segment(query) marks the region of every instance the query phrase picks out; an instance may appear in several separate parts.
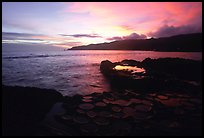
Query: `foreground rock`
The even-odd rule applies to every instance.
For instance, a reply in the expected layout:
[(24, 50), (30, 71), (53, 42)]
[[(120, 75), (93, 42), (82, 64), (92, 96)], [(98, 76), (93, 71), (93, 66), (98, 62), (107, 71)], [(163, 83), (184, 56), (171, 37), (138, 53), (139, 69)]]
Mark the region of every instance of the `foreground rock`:
[[(202, 121), (202, 93), (196, 94), (181, 94), (175, 91), (157, 92), (159, 91), (144, 93), (137, 91), (123, 90), (119, 92), (115, 91), (99, 93), (94, 93), (87, 95), (76, 95), (72, 97), (67, 96), (63, 97), (57, 91), (34, 88), (12, 87), (3, 86), (3, 135), (24, 135), (47, 136), (158, 136), (162, 135), (164, 136), (173, 135), (178, 136), (201, 135)], [(58, 101), (62, 102), (62, 107), (65, 111), (61, 113), (57, 112), (53, 113), (53, 118), (59, 125), (48, 123), (44, 124), (41, 122), (46, 114), (57, 100)]]
[[(202, 105), (201, 66), (201, 62), (181, 59), (150, 59), (148, 58), (141, 62), (130, 60), (123, 60), (122, 62), (112, 63), (109, 61), (103, 61), (100, 68), (102, 73), (109, 79), (112, 85), (112, 91), (108, 92), (94, 93), (87, 95), (75, 95), (71, 97), (66, 96), (64, 97), (56, 91), (36, 88), (11, 87), (3, 86), (3, 131), (3, 135), (32, 135), (55, 136), (141, 136), (167, 136), (171, 135), (176, 136), (201, 136), (202, 132)], [(64, 112), (60, 113), (55, 113), (53, 119), (61, 125), (50, 125), (49, 123), (45, 125), (41, 125), (41, 121), (56, 101), (61, 101)]]
[[(174, 136), (178, 136), (201, 135), (202, 105), (202, 100), (201, 95), (194, 95), (184, 94), (182, 95), (172, 91), (170, 92), (160, 93), (158, 92), (140, 93), (133, 91), (126, 91), (119, 92), (114, 92), (94, 93), (84, 96), (77, 95), (73, 97), (67, 97), (65, 98), (63, 106), (66, 111), (65, 113), (56, 115), (55, 118), (57, 121), (65, 126), (68, 134), (74, 136), (167, 136), (171, 135)], [(92, 99), (88, 103), (82, 99)], [(66, 135), (65, 133), (62, 135)]]
[(146, 91), (149, 90), (175, 90), (173, 89), (181, 90), (185, 89), (191, 91), (195, 90), (197, 91), (201, 90), (201, 76), (202, 63), (201, 61), (197, 61), (185, 59), (175, 58), (165, 58), (155, 59), (147, 58), (141, 62), (132, 60), (124, 60), (120, 62), (113, 63), (107, 60), (101, 62), (100, 69), (103, 74), (110, 80), (113, 87), (126, 88), (132, 88)]
[(35, 135), (36, 131), (40, 129), (40, 123), (44, 118), (45, 116), (56, 102), (61, 101), (62, 101), (63, 96), (58, 92), (53, 90), (28, 87), (20, 87), (2, 86), (2, 92), (3, 106), (2, 115), (3, 127), (2, 125), (3, 135), (9, 136), (8, 135), (20, 136), (18, 135)]

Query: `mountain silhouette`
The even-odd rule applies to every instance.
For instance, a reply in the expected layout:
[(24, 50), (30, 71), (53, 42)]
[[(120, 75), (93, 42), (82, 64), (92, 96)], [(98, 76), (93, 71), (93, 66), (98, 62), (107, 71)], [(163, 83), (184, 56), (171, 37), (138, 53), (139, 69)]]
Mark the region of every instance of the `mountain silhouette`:
[(201, 52), (202, 50), (202, 33), (194, 33), (192, 34), (184, 34), (168, 37), (155, 38), (145, 39), (139, 39), (123, 40), (106, 43), (92, 44), (74, 47), (68, 50), (134, 50), (153, 51), (168, 51), (175, 52), (179, 51), (186, 52)]

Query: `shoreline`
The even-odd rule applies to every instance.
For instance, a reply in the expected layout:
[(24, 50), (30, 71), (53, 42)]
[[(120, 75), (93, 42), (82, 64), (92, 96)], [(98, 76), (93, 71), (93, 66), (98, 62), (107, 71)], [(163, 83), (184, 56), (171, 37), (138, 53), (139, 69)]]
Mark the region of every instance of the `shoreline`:
[(95, 51), (142, 51), (147, 52), (145, 51), (150, 52), (188, 52), (186, 53), (190, 52), (189, 53), (191, 52), (202, 53), (202, 51), (165, 51), (151, 50), (136, 50), (122, 49), (68, 49), (63, 51), (89, 51), (87, 50), (92, 51), (92, 50)]
[(43, 89), (32, 87), (9, 86), (8, 86), (2, 85), (3, 112), (2, 117), (3, 115), (3, 135), (32, 135), (38, 128), (40, 123), (55, 103), (62, 100), (63, 96), (58, 92), (54, 90), (47, 89)]
[[(40, 135), (63, 136), (101, 136), (105, 135), (110, 136), (144, 136), (177, 135), (181, 136), (188, 135), (201, 135), (202, 123), (201, 125), (202, 116), (202, 89), (202, 85), (193, 87), (190, 89), (185, 90), (187, 85), (180, 85), (184, 86), (182, 89), (175, 87), (175, 83), (171, 83), (171, 89), (162, 89), (166, 88), (160, 84), (156, 89), (146, 89), (148, 80), (143, 81), (140, 77), (139, 82), (143, 85), (138, 85), (138, 82), (129, 78), (132, 78), (125, 73), (121, 76), (120, 72), (111, 70), (117, 65), (124, 65), (143, 67), (147, 72), (146, 76), (153, 76), (156, 80), (161, 79), (161, 83), (165, 79), (170, 79), (176, 77), (168, 74), (177, 72), (176, 78), (194, 79), (199, 82), (201, 80), (198, 69), (200, 66), (201, 62), (193, 62), (192, 60), (174, 59), (169, 58), (157, 60), (148, 58), (141, 62), (132, 60), (126, 60), (115, 63), (105, 61), (101, 63), (101, 71), (106, 77), (115, 83), (112, 90), (108, 92), (96, 93), (85, 95), (64, 96), (55, 90), (47, 89), (43, 89), (32, 87), (8, 86), (2, 85), (3, 99), (3, 135), (29, 135), (36, 136)], [(58, 125), (53, 124), (51, 125), (47, 122), (44, 121), (51, 110), (57, 110), (52, 113), (51, 117)], [(124, 78), (133, 84), (125, 86)], [(140, 86), (140, 89), (134, 88), (130, 90), (130, 85)], [(169, 70), (168, 64), (175, 66)], [(65, 112), (59, 112), (58, 108), (62, 108)], [(155, 85), (157, 82), (154, 80), (151, 84)], [(60, 106), (54, 106), (60, 102)], [(182, 67), (187, 70), (182, 71)], [(191, 74), (188, 73), (192, 70)], [(123, 87), (118, 87), (118, 85)]]
[[(21, 96), (16, 96), (12, 98), (17, 100), (19, 102), (8, 109), (12, 108), (17, 111), (21, 110), (21, 112), (6, 111), (5, 105), (12, 101), (3, 101), (3, 135), (7, 136), (11, 135), (16, 136), (23, 136), (27, 135), (36, 136), (40, 135), (47, 136), (47, 135), (52, 136), (58, 135), (59, 136), (103, 136), (103, 135), (112, 136), (116, 135), (119, 136), (157, 136), (161, 135), (165, 136), (172, 135), (182, 136), (187, 135), (201, 135), (201, 121), (202, 101), (201, 94), (195, 94), (191, 95), (182, 93), (171, 92), (161, 93), (160, 92), (140, 93), (133, 91), (125, 91), (121, 92), (113, 92), (95, 93), (83, 96), (80, 95), (76, 95), (72, 97), (65, 96), (55, 100), (47, 107), (42, 110), (44, 104), (48, 102), (48, 100), (41, 98), (43, 102), (39, 100), (39, 97), (32, 102), (32, 108), (28, 102), (23, 101)], [(56, 112), (52, 113), (52, 119), (60, 125), (51, 124), (48, 122), (44, 122), (46, 116), (56, 103), (61, 103), (60, 106), (54, 108), (60, 108), (64, 110), (64, 112)], [(24, 90), (37, 89), (35, 88), (23, 87)], [(46, 97), (52, 97), (47, 92)], [(8, 94), (9, 100), (12, 96), (12, 94)], [(18, 104), (22, 105), (26, 104), (26, 106), (18, 106)], [(15, 87), (6, 87), (10, 89)], [(40, 94), (40, 97), (45, 94)], [(3, 99), (7, 98), (4, 95)], [(41, 90), (41, 92), (48, 90)]]

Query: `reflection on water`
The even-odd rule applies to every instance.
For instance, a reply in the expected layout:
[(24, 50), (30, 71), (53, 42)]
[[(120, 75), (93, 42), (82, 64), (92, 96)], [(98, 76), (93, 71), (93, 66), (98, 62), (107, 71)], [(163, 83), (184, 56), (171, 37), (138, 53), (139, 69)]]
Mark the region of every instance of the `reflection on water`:
[(145, 73), (145, 69), (143, 68), (139, 68), (136, 66), (124, 66), (118, 65), (113, 68), (116, 70), (123, 70), (128, 71), (132, 73)]
[[(121, 61), (125, 59), (131, 59), (141, 61), (148, 57), (152, 58), (171, 57), (176, 57), (193, 59), (200, 60), (202, 59), (202, 53), (196, 52), (163, 52), (141, 51), (106, 51), (102, 50), (98, 51), (94, 51), (90, 50), (84, 51), (76, 50), (78, 51), (57, 51), (29, 52), (25, 51), (19, 52), (2, 52), (2, 80), (3, 84), (8, 85), (30, 86), (42, 88), (56, 89), (65, 95), (73, 95), (77, 93), (82, 94), (86, 94), (96, 92), (110, 91), (109, 83), (100, 72), (100, 65), (101, 61), (105, 60), (109, 60), (112, 62), (116, 62)], [(142, 72), (144, 70), (140, 68), (130, 68), (138, 72)], [(10, 57), (16, 57), (14, 58), (8, 58)], [(24, 58), (17, 58), (22, 57)]]

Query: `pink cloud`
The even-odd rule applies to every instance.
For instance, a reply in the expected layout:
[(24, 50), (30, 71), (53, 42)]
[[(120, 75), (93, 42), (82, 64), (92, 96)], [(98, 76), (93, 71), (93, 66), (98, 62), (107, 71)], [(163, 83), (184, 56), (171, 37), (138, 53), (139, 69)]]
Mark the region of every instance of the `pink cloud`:
[(197, 25), (201, 25), (202, 13), (202, 2), (83, 2), (74, 2), (67, 10), (67, 12), (80, 13), (87, 13), (91, 16), (89, 23), (93, 24), (93, 25), (98, 23), (101, 25), (118, 26), (122, 26), (126, 27), (126, 26), (134, 32), (135, 31), (139, 33), (146, 33), (158, 30), (161, 26), (165, 25), (176, 26), (181, 26), (191, 24)]
[(142, 34), (141, 35), (136, 33), (132, 33), (132, 34), (125, 36), (120, 37), (118, 36), (107, 38), (107, 40), (112, 40), (110, 41), (114, 40), (119, 41), (117, 40), (122, 40), (135, 39), (145, 39), (148, 37), (146, 35)]
[(155, 37), (159, 38), (157, 37), (166, 37), (173, 36), (179, 34), (185, 34), (202, 32), (202, 28), (198, 27), (200, 26), (196, 27), (190, 25), (178, 26), (179, 27), (165, 25), (163, 26), (157, 30), (158, 31), (148, 33), (149, 36)]
[(195, 21), (192, 19), (201, 19), (202, 15), (202, 3), (198, 2), (181, 2), (177, 3), (169, 3), (165, 5), (166, 12), (168, 12), (170, 14), (169, 19), (171, 16), (175, 20), (175, 24), (171, 24), (173, 25), (177, 25), (178, 26), (191, 23), (191, 24)]

